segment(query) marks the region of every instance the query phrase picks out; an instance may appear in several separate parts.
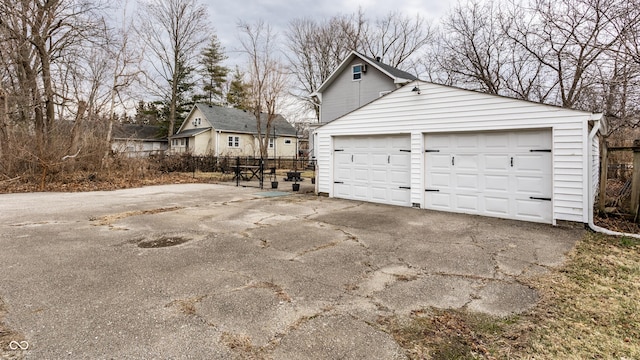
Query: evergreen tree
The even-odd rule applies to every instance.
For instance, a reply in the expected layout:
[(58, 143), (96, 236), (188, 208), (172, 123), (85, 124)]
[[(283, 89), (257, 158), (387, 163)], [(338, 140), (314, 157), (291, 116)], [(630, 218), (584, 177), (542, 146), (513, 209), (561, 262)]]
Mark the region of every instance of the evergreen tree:
[(202, 98), (210, 104), (221, 104), (223, 101), (223, 89), (229, 69), (221, 64), (227, 57), (217, 35), (213, 35), (210, 40), (209, 44), (203, 49), (200, 62), (201, 68), (200, 73), (202, 77), (204, 95), (199, 97), (193, 100), (199, 100), (198, 98)]
[(248, 92), (246, 83), (244, 81), (244, 74), (240, 72), (239, 68), (236, 66), (234, 73), (229, 85), (229, 89), (226, 95), (227, 104), (232, 107), (244, 110), (249, 110)]

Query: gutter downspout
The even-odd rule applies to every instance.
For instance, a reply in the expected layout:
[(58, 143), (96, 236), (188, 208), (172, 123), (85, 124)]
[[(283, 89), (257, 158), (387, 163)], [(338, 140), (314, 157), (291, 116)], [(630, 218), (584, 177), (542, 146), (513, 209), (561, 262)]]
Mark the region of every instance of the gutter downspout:
[[(594, 223), (594, 201), (595, 203), (593, 184), (593, 167), (591, 161), (589, 161), (588, 172), (588, 197), (589, 195), (588, 204), (589, 207), (588, 212), (588, 224), (590, 229), (596, 232), (602, 233), (607, 235), (631, 237), (640, 239), (640, 234), (625, 233), (613, 231), (596, 225)], [(592, 159), (592, 144), (597, 133), (601, 125), (601, 120), (597, 119), (588, 137), (588, 143), (590, 159)]]

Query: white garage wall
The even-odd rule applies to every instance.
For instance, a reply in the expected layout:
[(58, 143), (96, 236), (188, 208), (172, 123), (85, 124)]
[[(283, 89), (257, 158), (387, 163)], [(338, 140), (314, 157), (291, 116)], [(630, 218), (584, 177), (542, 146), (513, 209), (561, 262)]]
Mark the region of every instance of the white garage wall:
[[(317, 129), (318, 149), (318, 191), (327, 193), (332, 197), (332, 136), (411, 133), (412, 167), (411, 202), (424, 205), (424, 164), (424, 133), (435, 132), (452, 132), (544, 128), (553, 128), (553, 175), (554, 179), (553, 202), (553, 219), (560, 220), (587, 222), (587, 176), (586, 165), (591, 162), (587, 158), (587, 132), (588, 122), (592, 117), (591, 113), (566, 109), (491, 95), (423, 82), (412, 82), (404, 87)], [(416, 84), (420, 87), (421, 95), (411, 91)]]

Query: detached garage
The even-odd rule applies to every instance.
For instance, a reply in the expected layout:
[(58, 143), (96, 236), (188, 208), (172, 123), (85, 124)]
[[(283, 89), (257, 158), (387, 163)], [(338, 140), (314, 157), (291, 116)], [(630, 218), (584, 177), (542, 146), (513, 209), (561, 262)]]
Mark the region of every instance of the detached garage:
[(588, 189), (596, 186), (598, 163), (598, 139), (601, 115), (486, 94), (419, 81), (415, 81), (317, 129), (314, 134), (318, 166), (317, 191), (335, 197), (388, 204), (554, 224), (559, 220), (587, 223), (593, 196)]

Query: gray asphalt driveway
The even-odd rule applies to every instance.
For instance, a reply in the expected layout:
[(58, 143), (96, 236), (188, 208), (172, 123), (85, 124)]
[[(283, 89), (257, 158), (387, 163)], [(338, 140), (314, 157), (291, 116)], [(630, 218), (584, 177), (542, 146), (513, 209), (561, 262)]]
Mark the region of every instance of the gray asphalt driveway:
[(575, 229), (340, 200), (297, 194), (262, 194), (256, 189), (200, 184), (185, 184), (91, 193), (44, 193), (0, 195), (0, 296), (6, 307), (5, 325), (22, 336), (29, 346), (28, 350), (8, 351), (8, 344), (1, 344), (1, 355), (33, 359), (244, 358), (252, 356), (279, 359), (402, 359), (403, 352), (390, 336), (373, 326), (379, 315), (408, 315), (411, 311), (428, 307), (468, 309), (501, 316), (523, 311), (535, 305), (537, 294), (520, 281), (559, 264), (583, 233)]

